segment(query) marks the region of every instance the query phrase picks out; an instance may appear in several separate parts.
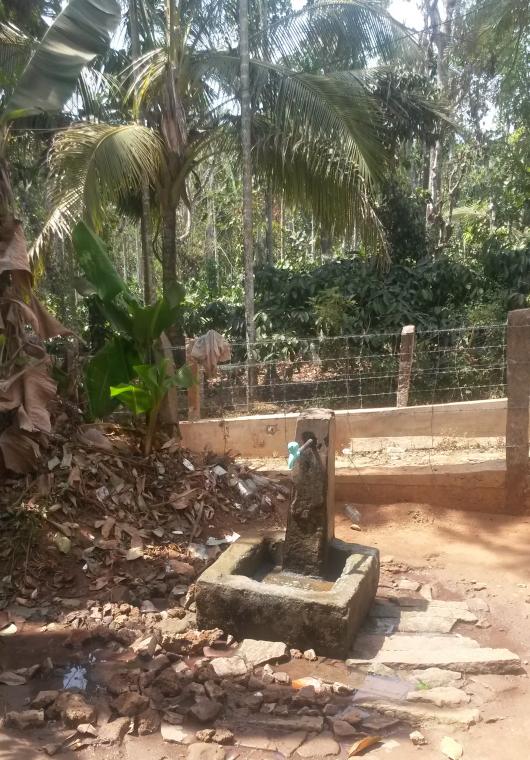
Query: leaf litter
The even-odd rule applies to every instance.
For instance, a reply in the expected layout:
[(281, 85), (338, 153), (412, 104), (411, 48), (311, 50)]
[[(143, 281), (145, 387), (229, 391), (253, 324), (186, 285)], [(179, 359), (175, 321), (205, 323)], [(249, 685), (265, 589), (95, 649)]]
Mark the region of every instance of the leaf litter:
[[(284, 502), (290, 491), (282, 476), (264, 477), (228, 455), (220, 456), (193, 453), (183, 448), (175, 438), (167, 439), (160, 448), (147, 458), (141, 452), (138, 433), (108, 422), (99, 426), (82, 424), (79, 412), (59, 400), (54, 430), (41, 471), (25, 478), (7, 479), (0, 498), (0, 575), (9, 579), (0, 590), (0, 610), (15, 600), (35, 610), (45, 603), (92, 593), (110, 593), (121, 584), (143, 584), (161, 579), (161, 567), (171, 558), (189, 562), (209, 562), (240, 536), (232, 527), (235, 520), (243, 525), (247, 520), (276, 519), (277, 503)], [(241, 499), (241, 485), (249, 495)], [(39, 583), (27, 583), (31, 577), (39, 579)], [(138, 564), (149, 563), (147, 571)], [(179, 583), (175, 595), (182, 594)]]

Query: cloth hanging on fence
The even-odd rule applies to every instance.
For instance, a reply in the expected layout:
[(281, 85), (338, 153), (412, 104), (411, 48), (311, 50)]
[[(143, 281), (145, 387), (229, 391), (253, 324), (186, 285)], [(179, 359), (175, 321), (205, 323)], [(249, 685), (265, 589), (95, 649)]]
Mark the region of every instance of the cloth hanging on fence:
[(225, 338), (214, 330), (209, 330), (206, 334), (197, 338), (194, 342), (191, 352), (191, 358), (198, 362), (204, 369), (207, 377), (211, 378), (217, 376), (217, 366), (219, 363), (229, 361), (231, 357), (231, 348)]

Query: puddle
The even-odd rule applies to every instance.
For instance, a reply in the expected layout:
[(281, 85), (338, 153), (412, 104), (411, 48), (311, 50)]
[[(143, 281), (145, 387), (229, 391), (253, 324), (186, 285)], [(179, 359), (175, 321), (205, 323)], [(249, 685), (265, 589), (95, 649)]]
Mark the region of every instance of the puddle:
[(284, 571), (280, 566), (272, 567), (261, 567), (254, 576), (254, 579), (262, 582), (282, 586), (286, 586), (308, 590), (324, 592), (332, 590), (335, 581), (321, 578), (317, 578)]

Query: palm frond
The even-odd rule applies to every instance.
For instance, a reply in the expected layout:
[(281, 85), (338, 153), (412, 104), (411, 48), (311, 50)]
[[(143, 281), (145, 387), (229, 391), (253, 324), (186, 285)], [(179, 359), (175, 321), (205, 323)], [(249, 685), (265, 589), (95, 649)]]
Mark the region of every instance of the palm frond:
[(10, 23), (0, 23), (0, 89), (4, 90), (10, 88), (15, 82), (18, 75), (22, 70), (30, 56), (36, 42)]
[(72, 192), (81, 206), (84, 214), (97, 230), (103, 218), (106, 204), (128, 196), (131, 191), (138, 191), (145, 176), (150, 183), (155, 183), (163, 157), (162, 144), (156, 133), (149, 129), (135, 124), (118, 126), (102, 124), (83, 124), (68, 129), (58, 134), (54, 140), (50, 154), (51, 186), (50, 199), (54, 209), (62, 208), (65, 191)]
[[(343, 154), (367, 182), (381, 176), (385, 168), (387, 156), (379, 136), (378, 127), (382, 125), (381, 115), (373, 98), (362, 81), (354, 76), (345, 77), (342, 73), (325, 75), (300, 73), (281, 65), (252, 60), (251, 67), (252, 72), (267, 71), (268, 81), (260, 86), (260, 97), (267, 102), (267, 111), (274, 115), (274, 120), (279, 130), (288, 135), (294, 131), (304, 137), (306, 141), (336, 142), (341, 145)], [(217, 77), (227, 90), (237, 77), (238, 57), (214, 52), (203, 54), (202, 62), (209, 76)]]
[(338, 144), (334, 141), (294, 131), (289, 136), (278, 130), (274, 123), (261, 115), (254, 122), (255, 141), (253, 158), (255, 173), (258, 178), (270, 184), (277, 194), (283, 193), (285, 200), (289, 205), (311, 210), (316, 220), (327, 229), (333, 229), (339, 234), (350, 234), (357, 230), (368, 249), (387, 259), (388, 253), (383, 228), (375, 210), (373, 190)]
[(329, 0), (324, 2), (309, 3), (303, 8), (268, 28), (268, 43), (271, 60), (288, 62), (297, 66), (313, 67), (317, 70), (338, 67), (361, 67), (377, 61), (388, 62), (398, 55), (402, 58), (419, 56), (420, 50), (408, 29), (391, 16), (386, 9), (386, 4), (377, 0)]

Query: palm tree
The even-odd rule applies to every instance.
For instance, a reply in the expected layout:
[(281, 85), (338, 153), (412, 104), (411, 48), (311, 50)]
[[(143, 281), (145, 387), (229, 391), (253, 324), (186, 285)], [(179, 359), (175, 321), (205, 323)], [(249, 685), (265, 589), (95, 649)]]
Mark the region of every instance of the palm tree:
[[(248, 361), (252, 364), (252, 353), (255, 342), (254, 301), (254, 271), (252, 207), (253, 203), (252, 190), (252, 157), (251, 134), (251, 101), (250, 78), (249, 35), (248, 0), (239, 0), (240, 96), (241, 120), (242, 189), (243, 221), (243, 241), (245, 284), (245, 312), (247, 355)], [(247, 381), (247, 406), (251, 399), (256, 381), (254, 369), (250, 366)]]
[[(268, 26), (267, 61), (261, 56), (262, 34), (248, 38), (254, 55), (249, 61), (250, 93), (255, 110), (251, 126), (253, 172), (288, 202), (310, 207), (317, 221), (339, 233), (350, 230), (364, 231), (364, 242), (377, 246), (383, 239), (375, 208), (373, 188), (388, 166), (388, 153), (382, 140), (383, 108), (373, 94), (375, 87), (371, 71), (346, 69), (333, 72), (331, 50), (340, 50), (339, 63), (364, 65), (370, 60), (387, 63), (397, 51), (407, 52), (410, 46), (406, 33), (381, 7), (366, 0), (334, 1), (310, 5), (280, 24)], [(165, 15), (165, 37), (156, 48), (147, 51), (128, 71), (130, 94), (136, 93), (144, 124), (82, 123), (57, 135), (50, 158), (55, 209), (45, 231), (64, 229), (64, 222), (84, 214), (94, 226), (101, 225), (107, 201), (126, 202), (134, 193), (137, 197), (144, 177), (148, 177), (156, 220), (160, 228), (164, 294), (172, 290), (176, 283), (183, 229), (177, 229), (177, 217), (189, 218), (191, 211), (190, 193), (199, 165), (220, 153), (232, 155), (235, 163), (241, 161), (240, 123), (236, 105), (243, 87), (241, 57), (231, 45), (238, 33), (238, 7), (225, 3), (168, 0)], [(326, 71), (303, 69), (320, 59), (327, 61)], [(248, 200), (248, 155), (244, 162)], [(247, 269), (248, 291), (251, 283), (250, 254)], [(385, 102), (386, 110), (393, 105), (391, 96)]]

